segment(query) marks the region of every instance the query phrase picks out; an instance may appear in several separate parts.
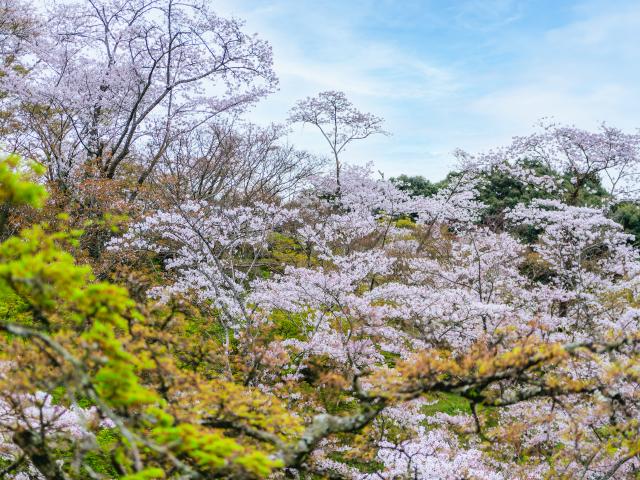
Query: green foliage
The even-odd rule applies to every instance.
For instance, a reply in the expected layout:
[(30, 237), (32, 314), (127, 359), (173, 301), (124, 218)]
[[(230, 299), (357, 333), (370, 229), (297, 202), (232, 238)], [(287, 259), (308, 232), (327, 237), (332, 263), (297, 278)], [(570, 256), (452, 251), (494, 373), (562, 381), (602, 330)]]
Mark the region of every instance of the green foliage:
[(72, 247), (78, 234), (71, 234), (66, 232), (46, 233), (46, 225), (37, 225), (5, 241), (0, 246), (0, 285), (11, 290), (18, 297), (28, 305), (37, 319), (49, 323), (47, 315), (60, 318), (59, 304), (67, 305), (70, 298), (81, 299), (83, 288), (91, 278), (90, 268), (86, 266), (77, 266), (72, 255), (62, 249), (62, 246)]
[(43, 166), (34, 162), (25, 162), (15, 155), (11, 155), (4, 157), (0, 156), (0, 237), (4, 232), (10, 212), (17, 207), (24, 206), (38, 208), (42, 207), (47, 197), (47, 193), (44, 187), (33, 182), (33, 179), (43, 174), (44, 170)]
[(626, 232), (635, 236), (634, 245), (640, 246), (640, 204), (633, 202), (621, 202), (613, 206), (611, 212), (611, 218), (615, 221), (621, 224)]
[(96, 439), (99, 449), (95, 451), (88, 452), (83, 459), (83, 463), (90, 468), (94, 472), (100, 475), (104, 475), (108, 478), (117, 478), (118, 476), (110, 457), (112, 450), (116, 448), (121, 439), (119, 434), (116, 429), (101, 429), (96, 435)]
[(187, 424), (174, 425), (170, 424), (161, 424), (153, 430), (152, 435), (160, 444), (169, 445), (174, 445), (177, 453), (182, 456), (190, 457), (200, 468), (211, 471), (222, 470), (229, 467), (229, 464), (234, 464), (260, 478), (268, 476), (272, 469), (281, 466), (281, 462), (271, 459), (265, 454), (257, 451), (247, 452), (231, 438), (224, 437), (218, 433), (213, 433), (195, 425)]
[(127, 475), (120, 477), (123, 480), (152, 480), (165, 478), (165, 473), (163, 469), (157, 468), (149, 468), (136, 473)]
[(126, 328), (128, 321), (138, 317), (134, 303), (123, 288), (106, 283), (92, 283), (93, 276), (89, 267), (76, 264), (73, 256), (61, 248), (73, 245), (81, 232), (61, 232), (49, 233), (45, 231), (46, 225), (37, 225), (0, 244), (0, 284), (4, 290), (10, 289), (27, 307), (31, 315), (27, 321), (27, 325), (55, 332), (68, 328), (81, 331), (79, 339), (92, 345), (95, 350), (104, 356), (100, 366), (93, 376), (94, 387), (100, 396), (113, 406), (129, 406), (156, 402), (156, 396), (140, 386), (136, 372), (143, 364), (127, 352), (116, 334), (116, 330)]
[[(214, 340), (217, 344), (222, 345), (225, 341), (225, 327), (219, 317), (220, 313), (219, 311), (213, 311), (210, 317), (195, 314), (190, 316), (189, 317), (185, 327), (186, 329), (186, 333), (193, 337), (206, 337)], [(231, 341), (235, 341), (232, 336)]]
[(22, 324), (28, 324), (31, 317), (30, 316), (28, 304), (25, 302), (9, 288), (7, 284), (0, 283), (0, 318), (5, 319), (11, 319), (16, 322)]
[(394, 367), (396, 363), (401, 357), (399, 354), (382, 350), (380, 352), (384, 358), (386, 365), (393, 368)]
[(4, 158), (0, 158), (0, 203), (6, 203), (14, 206), (25, 205), (37, 208), (42, 207), (47, 197), (47, 193), (44, 187), (33, 182), (34, 177), (44, 174), (44, 167), (38, 163), (32, 162), (25, 162), (15, 155), (10, 155)]
[[(81, 231), (72, 229), (50, 232), (48, 224), (40, 224), (24, 230), (0, 243), (0, 311), (3, 315), (0, 330), (22, 332), (24, 339), (17, 342), (11, 335), (0, 336), (0, 352), (6, 347), (27, 349), (25, 355), (39, 355), (43, 352), (37, 348), (28, 351), (31, 338), (49, 338), (53, 350), (39, 360), (44, 366), (54, 353), (60, 357), (42, 370), (39, 375), (52, 377), (31, 390), (46, 385), (55, 403), (64, 403), (65, 398), (86, 398), (105, 414), (116, 412), (134, 435), (124, 441), (119, 430), (102, 429), (97, 433), (98, 449), (87, 452), (84, 465), (96, 472), (112, 478), (116, 477), (108, 455), (115, 451), (120, 461), (120, 467), (131, 472), (121, 478), (136, 480), (164, 478), (166, 471), (162, 460), (150, 456), (150, 466), (133, 474), (132, 459), (126, 452), (133, 442), (144, 448), (150, 436), (160, 449), (182, 457), (199, 470), (215, 476), (217, 471), (242, 471), (244, 475), (259, 478), (268, 476), (280, 463), (259, 450), (244, 447), (235, 439), (196, 424), (177, 421), (174, 415), (165, 410), (166, 402), (154, 389), (147, 386), (143, 379), (154, 365), (144, 347), (135, 339), (145, 332), (145, 321), (125, 288), (105, 282), (96, 282), (90, 266), (77, 264), (70, 251), (77, 247)], [(18, 163), (12, 156), (10, 161), (3, 161), (0, 171), (1, 199), (18, 204), (40, 207), (45, 197), (41, 187), (31, 184), (11, 169)], [(71, 457), (73, 445), (66, 449), (61, 445), (50, 453), (61, 459)], [(232, 395), (243, 401), (243, 386), (227, 392), (229, 404)], [(22, 381), (25, 385), (35, 380), (27, 371)], [(64, 375), (56, 368), (71, 370), (72, 374)], [(16, 330), (11, 326), (28, 327), (32, 330)], [(243, 412), (239, 402), (235, 412)]]
[(274, 328), (272, 334), (273, 339), (296, 339), (303, 340), (306, 336), (304, 318), (304, 314), (294, 314), (283, 311), (273, 311), (270, 318), (274, 324)]
[(571, 205), (595, 207), (602, 206), (604, 202), (610, 199), (609, 194), (603, 186), (600, 178), (595, 174), (585, 176), (580, 178), (579, 183), (570, 173), (562, 174), (562, 189), (565, 193), (561, 199), (565, 202)]
[[(482, 222), (494, 226), (502, 226), (502, 216), (504, 212), (520, 203), (528, 204), (532, 200), (553, 198), (556, 194), (544, 188), (529, 185), (514, 177), (507, 172), (494, 168), (491, 172), (482, 174), (482, 181), (478, 188), (478, 200), (487, 206), (482, 216)], [(545, 175), (557, 178), (557, 174), (541, 164), (529, 161), (522, 161), (522, 167), (533, 170), (539, 176)]]
[[(556, 180), (560, 187), (559, 191), (554, 191), (542, 186), (535, 186), (522, 181), (502, 169), (495, 168), (480, 173), (477, 200), (486, 205), (481, 217), (481, 223), (497, 229), (504, 229), (504, 213), (518, 204), (527, 204), (536, 199), (558, 199), (573, 205), (593, 206), (602, 206), (609, 197), (599, 178), (595, 175), (580, 179), (580, 184), (576, 185), (570, 174), (565, 174), (553, 170), (539, 162), (525, 159), (518, 161), (518, 166), (531, 170), (538, 176), (548, 176)], [(420, 176), (412, 176), (402, 175), (391, 179), (399, 188), (413, 196), (431, 196), (456, 181), (461, 176), (460, 172), (452, 171), (441, 182), (432, 182)], [(525, 240), (532, 241), (530, 237), (536, 237), (532, 232), (520, 232)], [(631, 224), (634, 220), (630, 217), (627, 222)], [(637, 231), (640, 233), (640, 226)], [(404, 227), (408, 225), (398, 225)]]
[(391, 178), (390, 181), (394, 183), (399, 189), (406, 192), (412, 197), (419, 196), (423, 196), (427, 197), (435, 194), (441, 187), (442, 182), (438, 183), (434, 183), (422, 176), (409, 176), (404, 174), (397, 177)]

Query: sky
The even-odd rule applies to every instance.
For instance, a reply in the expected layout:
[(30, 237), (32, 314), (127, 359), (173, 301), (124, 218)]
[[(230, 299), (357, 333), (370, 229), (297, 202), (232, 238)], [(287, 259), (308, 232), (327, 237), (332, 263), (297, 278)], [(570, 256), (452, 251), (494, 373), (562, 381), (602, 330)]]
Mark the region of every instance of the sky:
[[(266, 98), (248, 114), (249, 119), (262, 124), (285, 121), (289, 108), (298, 100), (325, 90), (343, 90), (358, 108), (385, 117), (385, 127), (392, 135), (373, 137), (353, 145), (343, 154), (348, 163), (371, 163), (388, 177), (404, 173), (439, 180), (454, 166), (452, 151), (457, 148), (473, 153), (508, 144), (512, 136), (530, 134), (543, 117), (591, 130), (603, 122), (634, 133), (640, 125), (640, 0), (577, 1), (548, 0), (214, 0), (217, 12), (246, 20), (246, 30), (272, 43), (275, 68), (280, 80), (279, 91)], [(296, 145), (319, 154), (328, 153), (322, 139), (310, 126), (295, 128), (290, 140)]]

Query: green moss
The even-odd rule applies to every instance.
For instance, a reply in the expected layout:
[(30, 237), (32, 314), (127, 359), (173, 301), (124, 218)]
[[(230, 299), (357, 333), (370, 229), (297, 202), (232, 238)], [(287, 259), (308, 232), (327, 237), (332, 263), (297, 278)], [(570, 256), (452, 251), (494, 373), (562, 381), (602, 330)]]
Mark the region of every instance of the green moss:
[(422, 413), (428, 416), (436, 415), (436, 413), (443, 413), (451, 415), (464, 414), (472, 414), (469, 400), (459, 395), (448, 393), (437, 393), (429, 395), (428, 399), (437, 403), (429, 405), (422, 406)]
[(319, 397), (328, 413), (334, 415), (338, 415), (355, 414), (358, 410), (359, 405), (357, 401), (352, 399), (348, 399), (348, 395), (342, 391), (337, 395), (329, 389), (319, 389)]
[(305, 265), (307, 261), (307, 254), (302, 246), (293, 238), (283, 234), (275, 232), (269, 237), (270, 252), (271, 258), (276, 264), (299, 265)]
[(407, 217), (403, 217), (396, 220), (395, 225), (397, 228), (412, 229), (416, 226), (416, 224), (411, 218)]

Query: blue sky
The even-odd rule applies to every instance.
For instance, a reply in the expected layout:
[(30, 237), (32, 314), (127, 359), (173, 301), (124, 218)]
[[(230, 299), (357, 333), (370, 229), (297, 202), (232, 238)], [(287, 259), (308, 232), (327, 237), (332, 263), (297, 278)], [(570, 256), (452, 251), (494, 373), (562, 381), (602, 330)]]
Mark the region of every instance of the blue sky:
[[(259, 123), (284, 120), (291, 105), (298, 99), (329, 89), (344, 91), (359, 108), (383, 116), (392, 136), (369, 139), (345, 151), (346, 160), (358, 163), (372, 162), (388, 176), (406, 173), (441, 179), (453, 165), (451, 152), (458, 147), (474, 153), (507, 143), (512, 136), (530, 133), (538, 120), (544, 117), (590, 129), (603, 121), (632, 132), (640, 126), (640, 0), (617, 1), (485, 0), (215, 0), (218, 12), (246, 19), (248, 31), (255, 32), (272, 44), (281, 90), (261, 102), (248, 116)], [(291, 140), (301, 147), (320, 153), (326, 150), (315, 132), (308, 127), (295, 130)]]

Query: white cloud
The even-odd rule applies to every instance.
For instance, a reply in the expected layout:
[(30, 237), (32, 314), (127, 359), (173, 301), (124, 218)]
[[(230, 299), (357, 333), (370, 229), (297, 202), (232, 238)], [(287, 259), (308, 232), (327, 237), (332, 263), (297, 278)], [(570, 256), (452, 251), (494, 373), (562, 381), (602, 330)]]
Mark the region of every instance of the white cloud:
[(624, 9), (603, 10), (585, 6), (579, 11), (590, 16), (549, 31), (523, 52), (521, 59), (522, 68), (513, 76), (511, 85), (490, 90), (474, 99), (469, 104), (471, 111), (488, 119), (501, 129), (511, 130), (513, 134), (526, 132), (537, 119), (544, 116), (552, 116), (560, 121), (590, 128), (603, 121), (627, 129), (636, 129), (639, 125), (637, 113), (640, 109), (640, 86), (637, 81), (640, 71), (640, 4), (635, 3)]
[[(637, 127), (640, 104), (640, 3), (620, 1), (613, 7), (603, 1), (583, 2), (569, 10), (571, 17), (563, 26), (547, 27), (543, 20), (530, 29), (526, 15), (533, 15), (517, 0), (469, 0), (448, 5), (436, 12), (428, 0), (409, 0), (401, 5), (387, 0), (356, 0), (352, 2), (272, 0), (224, 0), (220, 11), (247, 18), (248, 28), (273, 43), (276, 69), (281, 79), (281, 90), (261, 103), (252, 114), (255, 121), (284, 120), (288, 109), (297, 99), (328, 89), (344, 90), (360, 108), (384, 116), (394, 137), (372, 139), (350, 148), (348, 158), (361, 163), (372, 160), (389, 175), (405, 172), (441, 178), (451, 166), (451, 151), (458, 146), (471, 151), (487, 149), (509, 141), (511, 136), (526, 134), (540, 117), (551, 116), (558, 120), (589, 128), (602, 121), (628, 129)], [(453, 48), (450, 58), (433, 49), (446, 44), (434, 40), (430, 27), (447, 34), (469, 35)], [(295, 143), (321, 153), (325, 147), (314, 131), (300, 130), (293, 137)], [(395, 35), (404, 33), (403, 25), (414, 33), (413, 43), (396, 41)]]

